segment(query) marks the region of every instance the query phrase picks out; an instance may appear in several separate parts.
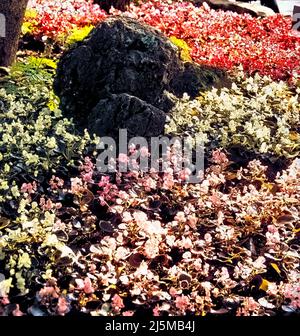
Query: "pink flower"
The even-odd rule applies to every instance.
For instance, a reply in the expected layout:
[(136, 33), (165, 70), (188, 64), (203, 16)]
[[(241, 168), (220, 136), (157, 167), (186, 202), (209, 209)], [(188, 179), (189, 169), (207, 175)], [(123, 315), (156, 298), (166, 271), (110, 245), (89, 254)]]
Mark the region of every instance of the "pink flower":
[(143, 179), (142, 184), (144, 186), (145, 190), (150, 191), (152, 189), (156, 189), (157, 187), (157, 182), (151, 177), (147, 177)]
[(23, 185), (21, 187), (21, 192), (24, 193), (32, 194), (33, 193), (37, 190), (37, 185), (35, 181), (31, 183), (23, 183)]
[(277, 244), (280, 243), (280, 235), (278, 229), (273, 225), (268, 225), (268, 232), (266, 233), (267, 243), (268, 246), (273, 247)]
[(161, 223), (161, 222), (157, 220), (152, 220), (154, 221), (146, 221), (142, 227), (143, 230), (146, 234), (151, 235), (160, 235), (166, 233), (166, 230), (162, 228)]
[(196, 271), (201, 271), (202, 269), (202, 263), (201, 259), (196, 259), (194, 262), (194, 267)]
[(221, 239), (226, 241), (229, 240), (233, 239), (234, 237), (235, 232), (234, 228), (227, 225), (221, 225), (216, 228), (216, 232), (218, 232), (216, 236)]
[(66, 228), (66, 224), (64, 223), (59, 219), (57, 219), (53, 226), (53, 230), (55, 231), (60, 230), (64, 230)]
[(179, 222), (184, 222), (186, 221), (186, 217), (184, 212), (181, 211), (177, 212), (177, 213), (174, 219)]
[(8, 297), (7, 296), (3, 296), (5, 297), (0, 298), (0, 302), (2, 305), (6, 305), (10, 303), (10, 301)]
[(189, 168), (185, 168), (185, 169), (180, 171), (178, 175), (179, 179), (182, 181), (187, 181), (189, 179), (192, 172), (191, 171)]
[(181, 241), (179, 241), (178, 245), (180, 245), (180, 247), (187, 249), (189, 249), (193, 247), (193, 243), (191, 239), (188, 237), (182, 237)]
[(73, 194), (77, 194), (81, 192), (83, 183), (82, 184), (82, 180), (80, 178), (74, 177), (76, 178), (71, 178), (71, 191)]
[(182, 258), (185, 259), (191, 259), (192, 257), (192, 256), (191, 252), (187, 251), (188, 252), (183, 253)]
[(174, 181), (173, 177), (169, 177), (165, 179), (164, 180), (163, 185), (163, 189), (169, 190), (173, 188), (174, 184), (175, 184)]
[(212, 238), (211, 234), (207, 233), (204, 235), (204, 239), (207, 244), (210, 244), (212, 242)]
[(148, 271), (148, 266), (146, 262), (144, 261), (142, 261), (140, 265), (134, 274), (138, 277), (142, 275), (143, 276), (147, 275)]
[(260, 307), (259, 303), (254, 300), (253, 297), (247, 297), (244, 302), (244, 305), (245, 309), (250, 311), (254, 311)]
[(160, 241), (157, 239), (153, 237), (150, 237), (146, 242), (144, 246), (144, 252), (145, 256), (151, 259), (155, 257), (159, 254), (159, 245)]
[(129, 159), (127, 155), (128, 154), (120, 153), (118, 157), (119, 164), (120, 163), (125, 164), (126, 162), (126, 165), (129, 161)]
[(170, 245), (168, 246), (173, 247), (175, 243), (176, 239), (176, 237), (172, 235), (167, 235), (166, 240), (167, 245)]
[(120, 198), (125, 201), (129, 199), (129, 197), (128, 193), (127, 193), (124, 191), (119, 191), (118, 196)]
[(59, 203), (55, 203), (55, 209), (57, 209), (57, 210), (62, 208), (62, 203), (58, 202)]
[(130, 254), (129, 250), (123, 247), (118, 247), (114, 255), (114, 256), (117, 261), (126, 259)]
[(169, 290), (169, 294), (173, 297), (174, 297), (178, 294), (177, 290), (173, 287), (172, 286)]
[(154, 309), (153, 310), (153, 316), (157, 316), (155, 317), (160, 316), (159, 305), (156, 305)]
[(193, 214), (194, 215), (189, 215), (187, 216), (187, 220), (189, 225), (192, 229), (196, 229), (197, 227), (198, 218)]
[(75, 279), (76, 285), (77, 285), (77, 289), (82, 290), (84, 289), (84, 281), (81, 279)]
[(90, 172), (81, 174), (81, 177), (84, 182), (88, 183), (92, 183), (93, 181), (92, 176), (93, 178), (93, 173), (92, 171)]
[(133, 217), (136, 222), (138, 226), (143, 226), (144, 223), (148, 220), (147, 216), (144, 212), (140, 211), (137, 211), (133, 213)]
[(92, 294), (94, 291), (94, 287), (93, 289), (92, 284), (90, 278), (86, 277), (84, 280), (80, 279), (75, 279), (75, 281), (77, 285), (77, 289), (82, 290), (87, 294)]
[(122, 313), (122, 316), (133, 316), (134, 315), (134, 311), (126, 311)]
[(149, 156), (149, 151), (147, 147), (143, 146), (143, 148), (142, 146), (140, 150), (141, 156), (145, 157), (148, 156)]
[(80, 166), (80, 170), (87, 172), (85, 173), (93, 172), (95, 166), (92, 161), (89, 157), (85, 157), (84, 159), (84, 163)]
[(105, 236), (102, 240), (101, 242), (104, 246), (105, 245), (112, 251), (116, 250), (117, 245), (116, 240), (115, 238), (109, 236)]
[(185, 311), (189, 306), (190, 305), (190, 301), (188, 297), (183, 295), (179, 296), (177, 296), (175, 302), (176, 308), (181, 309), (179, 310)]
[(64, 316), (69, 310), (69, 304), (65, 297), (59, 297), (57, 307), (57, 311), (58, 315)]
[(41, 298), (46, 297), (58, 298), (60, 296), (57, 293), (56, 289), (52, 286), (46, 286), (39, 291), (39, 295)]
[(267, 229), (269, 230), (267, 231), (273, 234), (277, 232), (278, 230), (276, 226), (274, 225), (268, 225)]
[(266, 257), (260, 256), (253, 262), (253, 267), (257, 269), (264, 269), (266, 268), (265, 263), (266, 259), (264, 258)]
[(47, 202), (44, 197), (41, 197), (40, 200), (40, 205), (44, 211), (47, 211), (53, 209), (54, 205), (51, 200), (52, 199), (48, 199)]
[(108, 176), (102, 176), (100, 182), (98, 184), (99, 187), (104, 187), (108, 185), (109, 185), (110, 179), (110, 177)]
[(16, 304), (16, 307), (14, 311), (13, 309), (12, 315), (15, 316), (22, 316), (25, 314), (20, 310), (19, 305), (20, 304)]
[(227, 165), (229, 161), (226, 155), (219, 149), (215, 150), (214, 150), (212, 154), (212, 159), (215, 164), (218, 164), (222, 166), (226, 166)]
[(125, 307), (123, 301), (123, 299), (117, 294), (116, 293), (112, 299), (112, 307), (113, 307), (115, 311), (119, 312), (121, 309)]
[(217, 193), (213, 193), (209, 198), (210, 201), (214, 207), (220, 207), (221, 205), (221, 201), (218, 194)]
[(63, 187), (64, 185), (64, 180), (61, 179), (53, 175), (50, 181), (49, 182), (50, 186), (52, 190), (56, 190)]
[(276, 283), (273, 283), (269, 282), (267, 290), (267, 294), (271, 295), (275, 295), (273, 296), (277, 295), (278, 291), (278, 287), (277, 287)]
[(95, 264), (90, 264), (89, 269), (90, 272), (93, 273), (95, 272), (97, 268)]
[(173, 187), (175, 183), (173, 175), (173, 171), (172, 169), (168, 169), (168, 172), (164, 173), (163, 182), (163, 184), (162, 188), (167, 190), (171, 190)]
[(93, 289), (92, 284), (90, 278), (86, 277), (84, 281), (84, 289), (83, 289), (86, 294), (92, 294), (94, 291), (94, 287)]
[(133, 219), (130, 213), (130, 212), (125, 211), (124, 213), (123, 211), (122, 218), (122, 219), (124, 223), (128, 223), (132, 221)]

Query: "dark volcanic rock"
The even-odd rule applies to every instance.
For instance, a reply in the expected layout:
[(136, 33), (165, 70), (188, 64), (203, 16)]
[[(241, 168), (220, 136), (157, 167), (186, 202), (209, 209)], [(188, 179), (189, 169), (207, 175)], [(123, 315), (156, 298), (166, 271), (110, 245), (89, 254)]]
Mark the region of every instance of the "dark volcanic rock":
[(108, 98), (100, 100), (99, 102), (89, 115), (88, 118), (89, 130), (94, 133), (110, 136), (117, 138), (119, 128), (123, 129), (127, 129), (128, 135), (130, 137), (140, 136), (145, 137), (154, 137), (163, 134), (164, 130), (164, 126), (166, 119), (166, 114), (161, 110), (134, 96), (126, 94), (113, 94)]
[(195, 63), (188, 63), (188, 62), (184, 64), (183, 71), (177, 73), (172, 80), (170, 84), (170, 91), (178, 97), (182, 97), (183, 94), (186, 93), (193, 99), (199, 95), (199, 91), (204, 90), (208, 88), (213, 86), (218, 87), (231, 86), (230, 80), (224, 76), (221, 71), (214, 68), (210, 66), (204, 65), (200, 66)]
[(184, 64), (180, 59), (178, 49), (163, 35), (158, 31), (133, 19), (122, 17), (111, 17), (102, 23), (83, 41), (78, 43), (65, 53), (58, 65), (57, 74), (54, 84), (54, 90), (61, 100), (61, 108), (65, 115), (74, 118), (75, 123), (90, 130), (100, 136), (115, 134), (119, 128), (127, 128), (132, 135), (154, 136), (163, 133), (166, 114), (173, 106), (166, 92), (171, 92), (177, 96), (181, 96), (185, 91), (194, 98), (202, 87), (213, 84), (224, 77), (224, 72), (206, 68), (205, 72), (200, 66)]

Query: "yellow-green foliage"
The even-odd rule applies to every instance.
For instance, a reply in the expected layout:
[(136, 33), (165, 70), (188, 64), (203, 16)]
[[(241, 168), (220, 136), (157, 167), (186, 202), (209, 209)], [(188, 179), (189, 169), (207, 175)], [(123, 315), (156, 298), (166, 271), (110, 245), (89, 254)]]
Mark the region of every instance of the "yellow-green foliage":
[[(55, 209), (42, 210), (38, 199), (30, 200), (30, 195), (22, 192), (22, 182), (48, 181), (53, 174), (68, 174), (68, 169), (75, 166), (75, 161), (85, 155), (87, 149), (95, 144), (99, 140), (92, 139), (88, 133), (80, 134), (76, 133), (72, 121), (62, 117), (61, 112), (58, 108), (58, 99), (52, 91), (53, 69), (56, 65), (53, 61), (46, 59), (29, 58), (25, 63), (17, 63), (13, 68), (9, 77), (2, 80), (0, 91), (0, 233), (0, 261), (4, 266), (6, 274), (6, 280), (0, 279), (0, 296), (8, 294), (11, 287), (22, 294), (26, 294), (31, 283), (38, 274), (44, 280), (51, 275), (51, 266), (60, 258), (68, 258), (73, 261), (74, 253), (53, 233), (55, 224)], [(4, 204), (10, 204), (9, 215), (4, 210)], [(39, 270), (37, 274), (35, 263), (39, 259)], [(39, 196), (43, 193), (44, 189), (38, 189)], [(29, 78), (36, 78), (31, 82)]]
[(22, 26), (22, 33), (23, 35), (27, 34), (31, 34), (34, 32), (35, 24), (39, 23), (34, 19), (36, 19), (38, 14), (37, 11), (36, 11), (32, 9), (27, 9), (25, 13), (24, 22)]
[(45, 58), (39, 58), (31, 56), (24, 60), (16, 63), (12, 66), (10, 73), (13, 78), (18, 82), (22, 83), (29, 86), (40, 84), (44, 85), (46, 81), (49, 84), (55, 72), (56, 66), (57, 68), (56, 62), (51, 59)]
[(191, 49), (185, 41), (181, 39), (176, 38), (175, 36), (172, 36), (169, 38), (172, 43), (178, 47), (180, 51), (180, 55), (181, 59), (185, 62), (191, 62), (192, 60), (191, 56), (190, 55), (190, 51)]
[(82, 28), (77, 28), (77, 27), (72, 30), (71, 34), (67, 37), (66, 44), (70, 45), (81, 41), (87, 37), (90, 33), (94, 27), (95, 26), (89, 25)]
[[(0, 128), (0, 170), (0, 203), (8, 198), (15, 198), (17, 193), (13, 193), (14, 180), (12, 177), (17, 175), (19, 169), (28, 175), (35, 178), (42, 175), (54, 173), (60, 166), (72, 165), (74, 156), (81, 155), (86, 147), (91, 143), (91, 139), (87, 133), (82, 136), (74, 132), (74, 125), (70, 120), (62, 118), (61, 112), (58, 108), (59, 102), (51, 88), (52, 84), (52, 74), (48, 73), (49, 78), (45, 76), (27, 86), (28, 68), (23, 74), (21, 64), (17, 64), (17, 69), (12, 70), (11, 77), (7, 79), (0, 91), (0, 117), (1, 121)], [(38, 62), (51, 66), (55, 66), (46, 59), (33, 59), (31, 63)]]

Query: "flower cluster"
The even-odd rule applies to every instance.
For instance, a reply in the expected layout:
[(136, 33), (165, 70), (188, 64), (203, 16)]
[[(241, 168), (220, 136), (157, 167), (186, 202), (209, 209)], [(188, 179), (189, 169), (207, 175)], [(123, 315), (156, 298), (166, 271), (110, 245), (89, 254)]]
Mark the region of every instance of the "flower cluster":
[[(6, 77), (1, 79), (0, 104), (0, 315), (23, 316), (67, 315), (79, 312), (99, 316), (129, 316), (141, 314), (153, 316), (212, 315), (220, 314), (250, 316), (300, 313), (300, 248), (300, 188), (299, 131), (299, 74), (300, 56), (299, 39), (290, 32), (291, 19), (277, 15), (262, 19), (221, 11), (217, 12), (205, 6), (197, 8), (189, 2), (152, 1), (131, 6), (125, 14), (112, 9), (111, 14), (129, 15), (160, 29), (179, 48), (184, 61), (195, 61), (231, 70), (232, 86), (205, 90), (195, 99), (191, 100), (186, 95), (173, 101), (177, 103), (168, 115), (165, 131), (169, 135), (190, 136), (191, 141), (196, 138), (205, 143), (205, 168), (199, 183), (187, 183), (192, 173), (189, 169), (177, 169), (181, 159), (170, 148), (168, 152), (169, 167), (162, 172), (153, 168), (148, 171), (140, 170), (135, 155), (138, 149), (131, 147), (128, 154), (120, 154), (114, 165), (129, 164), (132, 169), (125, 173), (118, 171), (108, 174), (97, 172), (95, 144), (99, 142), (85, 131), (79, 134), (74, 130), (74, 122), (62, 117), (58, 99), (51, 89), (56, 62), (47, 58), (26, 57), (14, 65)], [(49, 43), (64, 41), (68, 44), (81, 40), (99, 22), (108, 15), (89, 0), (30, 0), (23, 31), (40, 38), (49, 36)], [(242, 163), (233, 154), (232, 147), (238, 148), (247, 157)], [(151, 162), (151, 153), (144, 147), (139, 149), (143, 158)], [(274, 166), (279, 156), (284, 164), (278, 173)], [(246, 76), (244, 71), (270, 75)], [(291, 79), (288, 83), (274, 79)]]
[[(165, 0), (155, 0), (137, 5), (131, 4), (129, 10), (124, 13), (111, 9), (111, 14), (118, 14), (130, 16), (157, 28), (168, 36), (184, 40), (190, 48), (190, 55), (195, 62), (211, 65), (219, 68), (230, 69), (241, 64), (248, 73), (253, 74), (257, 72), (263, 75), (267, 74), (276, 79), (288, 79), (300, 71), (300, 38), (293, 34), (291, 28), (292, 24), (291, 19), (278, 15), (262, 18), (254, 18), (249, 15), (242, 15), (231, 12), (215, 11), (206, 6), (196, 7), (190, 2), (175, 2), (171, 3)], [(29, 15), (25, 24), (33, 24), (30, 31), (35, 35), (44, 36), (52, 38), (61, 34), (65, 34), (76, 26), (94, 25), (105, 19), (105, 13), (89, 1), (81, 0), (70, 0), (66, 1), (56, 0), (47, 1), (37, 0), (31, 0), (29, 5), (32, 10), (36, 11), (36, 15)]]
[(254, 18), (249, 15), (240, 15), (236, 13), (211, 10), (207, 5), (199, 8), (188, 2), (175, 2), (171, 4), (167, 1), (154, 0), (138, 6), (131, 5), (131, 9), (125, 14), (143, 21), (159, 29), (168, 36), (173, 36), (185, 40), (192, 49), (190, 55), (195, 62), (211, 65), (219, 68), (230, 69), (241, 64), (247, 72), (251, 74), (258, 72), (263, 75), (270, 75), (275, 79), (284, 79), (292, 77), (293, 72), (300, 73), (300, 37), (293, 34), (291, 19), (279, 15), (263, 18)]
[(214, 88), (201, 93), (195, 100), (191, 100), (186, 96), (179, 100), (171, 112), (166, 127), (166, 133), (176, 135), (189, 134), (191, 138), (198, 138), (208, 148), (219, 146), (226, 148), (238, 145), (263, 155), (283, 156), (289, 158), (299, 155), (300, 147), (300, 138), (298, 128), (300, 120), (299, 87), (291, 87), (283, 81), (275, 82), (269, 77), (261, 77), (257, 74), (253, 77), (245, 77), (243, 72), (236, 72), (232, 86), (218, 90)]
[[(0, 132), (0, 202), (9, 201), (10, 205), (3, 211), (9, 216), (16, 212), (22, 184), (28, 181), (43, 181), (47, 176), (58, 173), (68, 175), (68, 168), (74, 164), (74, 160), (82, 155), (86, 147), (95, 143), (94, 139), (86, 132), (81, 136), (75, 133), (73, 123), (69, 120), (62, 118), (61, 112), (58, 108), (58, 99), (51, 89), (53, 72), (44, 68), (46, 62), (46, 67), (51, 63), (41, 59), (35, 58), (27, 62), (17, 63), (11, 70), (11, 76), (2, 81), (2, 88), (0, 88), (0, 115), (1, 119)], [(36, 63), (41, 63), (37, 67)]]
[[(191, 172), (175, 172), (171, 166), (167, 171), (117, 173), (113, 176), (105, 176), (94, 170), (93, 159), (87, 157), (79, 168), (80, 176), (68, 182), (53, 176), (49, 183), (51, 187), (43, 197), (37, 194), (36, 186), (24, 185), (22, 198), (26, 204), (20, 211), (20, 218), (15, 221), (18, 227), (2, 229), (0, 241), (0, 255), (6, 266), (5, 278), (0, 281), (0, 311), (5, 315), (14, 310), (15, 314), (50, 315), (64, 315), (75, 310), (94, 315), (108, 316), (121, 315), (128, 316), (143, 312), (152, 315), (204, 315), (208, 314), (253, 315), (271, 315), (280, 312), (299, 312), (299, 200), (300, 163), (298, 158), (271, 183), (266, 176), (266, 167), (257, 160), (251, 161), (246, 168), (234, 169), (223, 151), (215, 150), (201, 183), (185, 185), (184, 180)], [(28, 307), (14, 298), (19, 305), (11, 307), (10, 300), (20, 292), (30, 297), (35, 296), (33, 306)], [(35, 201), (46, 197), (52, 202), (47, 209), (34, 205)], [(34, 244), (24, 244), (34, 237), (41, 228), (45, 233), (44, 241), (34, 240)], [(27, 288), (33, 279), (38, 279), (33, 287)], [(88, 181), (84, 180), (85, 174), (93, 172)], [(54, 205), (59, 201), (64, 203), (58, 207)]]
[(30, 0), (28, 5), (29, 9), (25, 16), (25, 21), (26, 31), (30, 32), (35, 35), (42, 37), (47, 37), (56, 40), (58, 36), (66, 35), (75, 28), (79, 28), (96, 24), (104, 19), (106, 15), (104, 11), (100, 9), (99, 5), (93, 4), (93, 0), (51, 0), (47, 1), (41, 0)]

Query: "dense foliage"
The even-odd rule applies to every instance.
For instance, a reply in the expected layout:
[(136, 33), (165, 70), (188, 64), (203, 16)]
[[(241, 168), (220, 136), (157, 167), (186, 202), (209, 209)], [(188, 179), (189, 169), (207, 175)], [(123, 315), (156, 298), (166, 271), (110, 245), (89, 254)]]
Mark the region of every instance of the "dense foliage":
[(234, 82), (230, 88), (225, 87), (220, 90), (214, 88), (203, 93), (195, 100), (191, 100), (186, 96), (176, 104), (170, 116), (165, 132), (175, 135), (180, 135), (184, 134), (203, 142), (207, 148), (213, 148), (219, 146), (227, 148), (233, 145), (238, 145), (262, 155), (292, 157), (298, 156), (300, 148), (299, 128), (300, 118), (300, 110), (299, 87), (290, 87), (285, 81), (275, 82), (270, 78), (257, 75), (253, 77), (245, 77), (243, 72), (235, 72)]
[[(112, 13), (131, 16), (159, 29), (169, 37), (174, 36), (185, 41), (191, 49), (191, 56), (194, 61), (227, 69), (231, 69), (237, 65), (243, 65), (244, 69), (251, 74), (258, 72), (263, 75), (270, 75), (275, 79), (289, 79), (300, 72), (300, 37), (294, 34), (290, 29), (292, 24), (291, 19), (278, 15), (262, 18), (254, 18), (249, 15), (240, 15), (235, 13), (212, 10), (205, 6), (199, 8), (188, 2), (172, 2), (155, 0), (143, 3), (139, 6), (131, 4), (129, 10), (123, 14), (114, 9)], [(76, 26), (95, 25), (105, 18), (106, 14), (96, 5), (92, 5), (92, 1), (78, 0), (51, 0), (46, 2), (42, 0), (30, 0), (30, 8), (25, 25), (29, 25), (31, 34), (41, 37), (47, 37), (56, 39), (65, 35)]]
[[(20, 204), (17, 219), (6, 224), (0, 240), (1, 256), (8, 277), (1, 282), (2, 310), (4, 315), (15, 306), (14, 314), (22, 314), (23, 307), (33, 315), (57, 314), (61, 315), (78, 310), (96, 315), (131, 315), (145, 311), (156, 316), (167, 314), (173, 315), (196, 314), (272, 315), (276, 313), (295, 312), (299, 309), (299, 190), (300, 167), (298, 158), (271, 183), (265, 175), (266, 168), (257, 160), (250, 162), (247, 168), (232, 171), (229, 160), (223, 152), (215, 150), (203, 182), (196, 184), (183, 184), (189, 175), (189, 171), (174, 172), (172, 166), (164, 175), (153, 171), (146, 173), (135, 171), (124, 174), (116, 174), (114, 178), (98, 174), (91, 159), (86, 157), (79, 169), (82, 173), (77, 177), (67, 181), (54, 176), (48, 183), (45, 195), (37, 183), (24, 184), (19, 195)], [(8, 294), (25, 294), (27, 299), (15, 297), (14, 302), (19, 306), (9, 305)]]
[[(103, 174), (97, 170), (95, 145), (100, 141), (86, 131), (79, 134), (71, 120), (62, 117), (58, 99), (51, 89), (57, 61), (52, 52), (57, 44), (63, 49), (85, 37), (95, 25), (108, 15), (90, 0), (31, 0), (23, 28), (24, 37), (32, 36), (47, 46), (43, 55), (25, 50), (11, 69), (1, 69), (0, 92), (0, 315), (69, 315), (83, 313), (97, 316), (166, 315), (226, 315), (243, 316), (300, 314), (300, 230), (299, 89), (300, 40), (289, 31), (291, 20), (278, 15), (262, 19), (226, 12), (216, 12), (206, 7), (197, 8), (186, 2), (153, 1), (131, 6), (126, 14), (136, 17), (163, 31), (180, 50), (181, 58), (187, 62), (194, 61), (229, 69), (233, 85), (204, 90), (194, 101), (186, 96), (178, 100), (170, 114), (165, 130), (167, 134), (184, 136), (203, 140), (207, 151), (203, 177), (200, 183), (186, 183), (191, 173), (187, 168), (177, 172), (173, 165), (178, 159), (170, 147), (168, 154), (170, 166), (166, 172), (133, 170), (126, 173)], [(131, 155), (140, 150), (142, 156), (151, 159), (147, 148), (130, 148), (128, 155), (119, 155), (118, 163), (133, 161)], [(252, 160), (237, 161), (230, 150), (234, 146), (251, 155)], [(276, 172), (272, 163), (280, 156), (286, 168)], [(270, 157), (269, 166), (261, 158)]]

